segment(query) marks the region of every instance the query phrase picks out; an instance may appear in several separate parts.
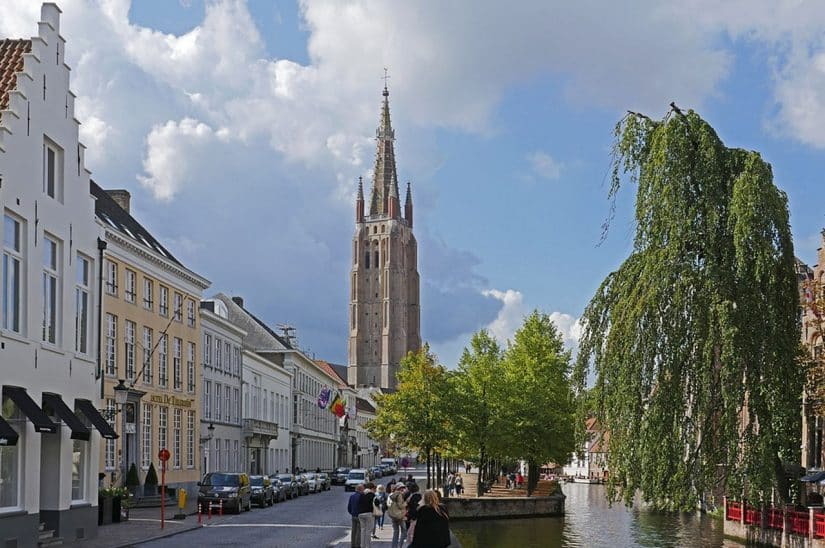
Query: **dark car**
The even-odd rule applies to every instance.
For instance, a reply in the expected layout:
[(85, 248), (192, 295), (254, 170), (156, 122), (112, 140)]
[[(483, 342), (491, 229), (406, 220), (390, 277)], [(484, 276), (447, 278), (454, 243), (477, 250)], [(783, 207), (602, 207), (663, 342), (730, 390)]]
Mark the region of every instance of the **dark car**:
[(205, 475), (201, 482), (198, 482), (198, 503), (203, 511), (207, 513), (209, 504), (212, 503), (212, 513), (218, 512), (221, 506), (225, 512), (232, 511), (239, 513), (245, 508), (248, 512), (251, 508), (251, 493), (249, 477), (244, 473), (235, 473), (213, 472)]
[(342, 467), (336, 469), (333, 473), (331, 477), (331, 481), (332, 485), (343, 485), (346, 481), (351, 468)]
[(270, 506), (274, 504), (274, 491), (270, 479), (266, 476), (253, 475), (249, 477), (251, 488), (251, 501), (257, 504), (261, 507)]
[(286, 500), (286, 490), (282, 482), (278, 479), (278, 475), (271, 475), (270, 479), (273, 490), (274, 502), (280, 502)]
[(329, 490), (331, 487), (331, 479), (329, 474), (325, 473), (321, 473), (317, 475), (320, 488), (320, 490)]
[(307, 478), (305, 474), (299, 474), (295, 476), (297, 483), (299, 487), (299, 491), (301, 495), (308, 495), (311, 491), (311, 487)]
[(277, 477), (283, 485), (285, 493), (286, 498), (290, 499), (296, 498), (301, 495), (299, 486), (292, 474), (279, 474)]

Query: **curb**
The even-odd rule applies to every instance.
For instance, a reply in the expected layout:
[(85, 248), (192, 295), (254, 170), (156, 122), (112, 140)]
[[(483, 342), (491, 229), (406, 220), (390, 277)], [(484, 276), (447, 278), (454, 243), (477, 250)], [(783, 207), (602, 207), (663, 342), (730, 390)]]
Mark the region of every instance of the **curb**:
[(128, 543), (113, 546), (113, 548), (130, 548), (161, 539), (172, 537), (181, 534), (190, 532), (202, 528), (203, 524), (193, 527), (161, 534)]

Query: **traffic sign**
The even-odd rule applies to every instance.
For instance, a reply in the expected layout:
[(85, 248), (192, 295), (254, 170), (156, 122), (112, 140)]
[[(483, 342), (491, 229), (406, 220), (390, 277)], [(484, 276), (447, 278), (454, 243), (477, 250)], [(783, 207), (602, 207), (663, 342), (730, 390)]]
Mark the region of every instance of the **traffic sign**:
[(164, 462), (168, 461), (170, 457), (171, 456), (169, 451), (165, 448), (164, 448), (159, 451), (158, 456), (159, 459)]

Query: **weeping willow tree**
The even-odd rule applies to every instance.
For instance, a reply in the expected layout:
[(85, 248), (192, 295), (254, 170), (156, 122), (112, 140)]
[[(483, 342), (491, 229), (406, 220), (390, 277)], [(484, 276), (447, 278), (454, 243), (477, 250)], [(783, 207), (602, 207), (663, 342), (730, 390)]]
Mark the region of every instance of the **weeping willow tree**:
[(684, 113), (674, 106), (661, 121), (631, 112), (616, 125), (610, 199), (628, 182), (636, 186), (634, 247), (628, 258), (604, 280), (584, 312), (584, 330), (576, 367), (576, 382), (581, 392), (592, 369), (598, 417), (610, 432), (608, 497), (630, 504), (637, 491), (650, 504), (665, 510), (694, 509), (720, 491), (758, 501), (772, 492), (787, 493), (784, 464), (799, 462), (800, 403), (804, 376), (799, 360), (798, 294), (786, 195), (774, 185), (771, 167), (756, 152), (726, 147), (710, 125), (692, 111)]

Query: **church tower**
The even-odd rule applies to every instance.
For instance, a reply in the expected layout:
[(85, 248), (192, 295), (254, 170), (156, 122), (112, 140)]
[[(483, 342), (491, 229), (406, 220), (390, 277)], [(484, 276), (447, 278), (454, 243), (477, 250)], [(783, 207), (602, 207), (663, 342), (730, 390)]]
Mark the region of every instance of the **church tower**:
[(420, 347), (419, 275), (417, 269), (417, 243), (413, 233), (413, 207), (410, 183), (407, 187), (403, 212), (401, 208), (394, 150), (394, 131), (390, 123), (389, 93), (385, 85), (380, 120), (376, 133), (377, 148), (368, 211), (365, 211), (363, 182), (360, 178), (355, 208), (356, 227), (353, 239), (353, 263), (351, 277), (351, 291), (348, 356), (348, 383), (357, 387), (373, 385), (394, 390), (400, 361), (410, 351), (417, 351)]

